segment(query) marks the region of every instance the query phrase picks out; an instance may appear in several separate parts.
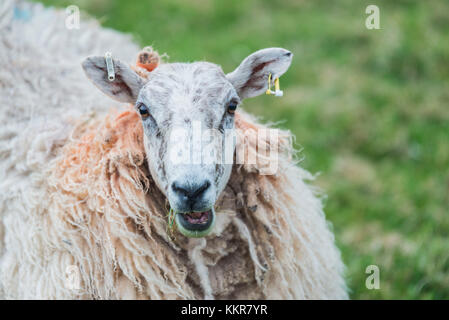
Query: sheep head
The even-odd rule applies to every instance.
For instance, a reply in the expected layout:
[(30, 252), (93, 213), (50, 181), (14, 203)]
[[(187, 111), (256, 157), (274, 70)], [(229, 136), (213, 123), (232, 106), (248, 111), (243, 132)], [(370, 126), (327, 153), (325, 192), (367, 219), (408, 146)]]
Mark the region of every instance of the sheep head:
[(158, 187), (167, 198), (173, 211), (178, 230), (183, 234), (190, 237), (201, 237), (209, 234), (213, 227), (215, 218), (214, 204), (228, 182), (232, 169), (235, 148), (234, 129), (234, 112), (243, 99), (260, 95), (267, 90), (269, 74), (273, 80), (286, 72), (292, 62), (292, 52), (281, 48), (268, 48), (256, 52), (247, 57), (233, 72), (225, 75), (220, 66), (209, 62), (177, 63), (162, 64), (152, 71), (147, 79), (141, 77), (128, 65), (118, 60), (113, 60), (116, 79), (109, 81), (105, 58), (98, 56), (88, 57), (82, 65), (87, 76), (101, 91), (116, 100), (133, 104), (136, 111), (140, 114), (144, 131), (144, 141), (148, 165), (153, 179)]

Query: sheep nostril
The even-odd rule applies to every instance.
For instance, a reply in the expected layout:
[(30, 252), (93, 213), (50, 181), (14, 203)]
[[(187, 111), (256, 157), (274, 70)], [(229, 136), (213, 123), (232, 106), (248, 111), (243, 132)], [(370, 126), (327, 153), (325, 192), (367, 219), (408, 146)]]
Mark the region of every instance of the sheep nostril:
[(173, 191), (178, 194), (184, 195), (186, 196), (188, 195), (188, 191), (182, 187), (176, 182), (173, 182), (171, 186)]
[(174, 193), (180, 196), (186, 197), (190, 200), (195, 200), (195, 199), (200, 197), (211, 185), (210, 181), (207, 180), (201, 183), (195, 183), (183, 184), (176, 181), (172, 183), (171, 187)]
[(200, 195), (206, 191), (210, 186), (210, 182), (209, 181), (205, 181), (194, 193), (194, 196), (196, 196)]

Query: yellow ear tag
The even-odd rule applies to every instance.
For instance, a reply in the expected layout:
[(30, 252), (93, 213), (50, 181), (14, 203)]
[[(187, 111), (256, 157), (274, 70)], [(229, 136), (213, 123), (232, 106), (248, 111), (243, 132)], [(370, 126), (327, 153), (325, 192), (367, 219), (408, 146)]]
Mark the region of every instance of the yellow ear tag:
[(269, 95), (270, 95), (272, 91), (271, 90), (271, 73), (269, 73), (268, 80), (268, 89), (266, 90), (266, 94)]
[(277, 97), (281, 97), (283, 96), (283, 92), (280, 88), (279, 77), (275, 78), (274, 83), (275, 87), (275, 91), (272, 91), (271, 88), (271, 77), (272, 77), (271, 73), (269, 73), (268, 82), (268, 89), (266, 90), (266, 94), (269, 95), (274, 95)]

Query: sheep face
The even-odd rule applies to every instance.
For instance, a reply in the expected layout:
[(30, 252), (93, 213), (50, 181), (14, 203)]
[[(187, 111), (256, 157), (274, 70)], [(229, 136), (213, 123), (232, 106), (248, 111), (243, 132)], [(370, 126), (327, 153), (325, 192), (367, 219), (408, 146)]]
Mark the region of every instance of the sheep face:
[(108, 81), (107, 68), (104, 57), (89, 57), (83, 63), (83, 67), (88, 77), (104, 92), (118, 101), (132, 103), (141, 117), (144, 131), (144, 143), (150, 172), (154, 181), (168, 200), (175, 214), (175, 220), (179, 231), (188, 237), (201, 237), (207, 235), (213, 228), (215, 217), (214, 204), (228, 182), (232, 168), (235, 147), (234, 124), (234, 112), (242, 99), (262, 94), (267, 89), (269, 74), (273, 80), (284, 73), (291, 63), (292, 55), (289, 51), (279, 48), (270, 48), (258, 51), (246, 58), (235, 71), (226, 75), (218, 65), (206, 62), (162, 64), (152, 71), (147, 79), (143, 79), (128, 66), (120, 61), (114, 59), (115, 79)]

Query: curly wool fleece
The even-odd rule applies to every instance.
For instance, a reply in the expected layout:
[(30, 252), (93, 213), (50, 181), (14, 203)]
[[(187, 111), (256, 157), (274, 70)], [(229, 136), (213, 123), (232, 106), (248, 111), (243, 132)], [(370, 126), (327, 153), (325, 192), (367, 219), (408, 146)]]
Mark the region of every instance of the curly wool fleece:
[[(259, 175), (257, 165), (235, 166), (228, 184), (217, 203), (217, 221), (213, 233), (206, 238), (188, 239), (180, 235), (174, 242), (167, 237), (165, 199), (153, 182), (147, 168), (142, 142), (142, 130), (138, 115), (131, 109), (112, 102), (93, 87), (83, 74), (79, 63), (85, 56), (110, 51), (123, 60), (131, 62), (139, 48), (126, 36), (100, 27), (95, 21), (83, 20), (81, 30), (67, 30), (64, 25), (65, 16), (63, 12), (24, 2), (5, 0), (0, 6), (0, 95), (2, 107), (0, 111), (0, 270), (0, 298), (27, 299), (198, 299), (224, 298), (247, 299), (330, 299), (347, 298), (341, 259), (325, 219), (320, 199), (305, 181), (312, 179), (311, 175), (292, 162), (291, 135), (287, 131), (279, 157), (279, 174), (269, 176)], [(236, 128), (264, 128), (241, 111), (236, 117)], [(256, 146), (249, 143), (250, 150), (257, 153)]]

